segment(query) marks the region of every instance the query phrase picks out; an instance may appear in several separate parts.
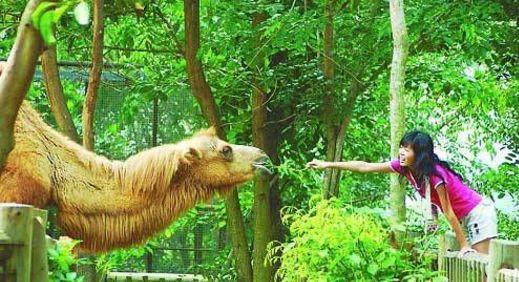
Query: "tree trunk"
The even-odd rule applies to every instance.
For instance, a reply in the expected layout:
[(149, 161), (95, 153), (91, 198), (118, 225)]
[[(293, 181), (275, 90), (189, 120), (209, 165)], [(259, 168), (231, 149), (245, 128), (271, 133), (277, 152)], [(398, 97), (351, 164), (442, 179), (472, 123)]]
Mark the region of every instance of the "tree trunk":
[(238, 193), (236, 189), (234, 189), (226, 200), (226, 212), (228, 216), (228, 232), (231, 238), (232, 249), (235, 256), (235, 263), (238, 277), (238, 281), (252, 281), (252, 272), (251, 259), (245, 231), (245, 226), (238, 198)]
[[(263, 282), (264, 281), (273, 281), (272, 268), (270, 263), (265, 263), (265, 259), (267, 252), (267, 244), (273, 240), (272, 219), (270, 197), (270, 182), (273, 176), (264, 176), (255, 178), (254, 185), (254, 203), (253, 207), (254, 217), (254, 228), (253, 232), (254, 236), (253, 247), (253, 281)], [(267, 119), (267, 112), (266, 108), (267, 98), (262, 86), (259, 82), (264, 58), (264, 52), (260, 52), (255, 55), (253, 66), (253, 79), (252, 83), (253, 87), (252, 100), (252, 131), (253, 145), (263, 150), (268, 153), (271, 149), (267, 141), (269, 137), (266, 125)], [(261, 50), (261, 31), (258, 30), (257, 26), (266, 20), (266, 15), (258, 12), (253, 15), (252, 27), (255, 32), (255, 45), (257, 50)]]
[(94, 131), (93, 131), (95, 107), (97, 97), (97, 93), (99, 88), (103, 63), (103, 43), (104, 39), (103, 6), (103, 0), (93, 0), (93, 40), (92, 63), (92, 67), (90, 71), (87, 89), (83, 110), (83, 115), (82, 119), (83, 123), (83, 146), (87, 149), (93, 151), (94, 149)]
[[(398, 155), (400, 137), (403, 135), (405, 118), (404, 113), (404, 92), (405, 64), (408, 50), (406, 24), (405, 26), (404, 7), (403, 0), (390, 0), (390, 13), (393, 41), (393, 57), (391, 66), (390, 89), (390, 113), (391, 135), (391, 157), (395, 159)], [(401, 228), (405, 222), (405, 193), (404, 186), (400, 183), (396, 174), (391, 174), (391, 199), (392, 221), (391, 219), (392, 228), (396, 235), (397, 243), (400, 243), (403, 236)]]
[[(200, 106), (202, 113), (209, 124), (215, 127), (220, 138), (224, 139), (224, 134), (219, 117), (217, 107), (211, 90), (205, 78), (202, 65), (197, 56), (200, 44), (199, 0), (184, 0), (185, 23), (186, 43), (185, 54), (187, 66), (188, 78), (193, 93)], [(237, 190), (233, 190), (226, 200), (226, 210), (228, 217), (228, 229), (231, 239), (232, 246), (236, 260), (235, 262), (239, 281), (252, 281), (252, 269), (250, 257), (243, 218), (239, 203)]]
[(40, 2), (39, 0), (31, 0), (26, 6), (17, 31), (17, 36), (8, 58), (7, 63), (3, 66), (3, 70), (0, 76), (0, 171), (2, 170), (8, 155), (14, 147), (14, 125), (18, 111), (25, 96), (30, 86), (35, 70), (37, 60), (42, 51), (42, 39), (39, 33), (31, 24), (31, 15)]
[[(89, 78), (85, 100), (83, 108), (82, 120), (83, 128), (83, 146), (90, 151), (94, 151), (94, 120), (95, 108), (100, 81), (103, 64), (104, 27), (104, 14), (103, 10), (104, 0), (93, 0), (93, 39), (92, 62), (92, 67), (89, 74)], [(94, 263), (93, 264), (81, 265), (79, 266), (78, 273), (82, 273), (85, 277), (85, 282), (97, 281), (100, 275), (97, 271)], [(91, 262), (96, 262), (96, 256), (86, 255), (84, 255), (93, 261)]]
[[(334, 72), (333, 49), (334, 41), (333, 37), (334, 29), (334, 12), (335, 0), (327, 0), (325, 6), (325, 11), (326, 21), (324, 35), (324, 54), (323, 71), (325, 79), (325, 93), (323, 107), (323, 115), (327, 146), (326, 153), (326, 161), (334, 161), (336, 153), (336, 143), (338, 135), (336, 123), (336, 115), (334, 101)], [(336, 169), (327, 169), (325, 173), (322, 194), (325, 199), (338, 195), (337, 186), (333, 187), (332, 186), (334, 176), (338, 173)]]
[[(185, 52), (187, 67), (188, 77), (192, 92), (199, 104), (201, 108), (202, 113), (209, 124), (215, 126), (219, 125), (219, 116), (217, 107), (211, 90), (206, 80), (204, 73), (202, 64), (197, 56), (200, 45), (200, 33), (199, 10), (199, 0), (184, 0), (186, 44)], [(222, 129), (218, 129), (219, 133)]]
[(44, 52), (41, 58), (44, 80), (48, 98), (50, 103), (50, 107), (56, 120), (58, 126), (61, 132), (68, 136), (72, 140), (80, 144), (80, 139), (75, 127), (72, 117), (68, 109), (64, 95), (62, 85), (60, 79), (57, 61), (56, 46), (50, 46)]
[[(334, 141), (334, 152), (333, 161), (338, 162), (342, 161), (342, 150), (345, 140), (347, 129), (350, 123), (355, 105), (356, 99), (363, 89), (360, 86), (358, 81), (354, 77), (351, 82), (350, 88), (348, 94), (347, 101), (344, 107), (344, 116), (341, 122), (337, 131), (337, 135)], [(328, 196), (338, 196), (340, 179), (341, 175), (341, 170), (332, 170), (330, 179)]]

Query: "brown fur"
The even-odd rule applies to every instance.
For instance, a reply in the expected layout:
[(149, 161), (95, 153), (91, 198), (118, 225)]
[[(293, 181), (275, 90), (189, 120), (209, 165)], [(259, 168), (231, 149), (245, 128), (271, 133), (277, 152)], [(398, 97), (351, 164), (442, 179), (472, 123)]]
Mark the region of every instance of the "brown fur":
[[(28, 204), (43, 208), (49, 205), (56, 205), (58, 209), (58, 222), (62, 230), (70, 237), (82, 240), (80, 247), (86, 251), (99, 252), (138, 244), (167, 227), (172, 221), (197, 203), (209, 200), (216, 193), (223, 193), (253, 177), (253, 161), (265, 155), (257, 148), (227, 144), (217, 138), (213, 129), (203, 131), (188, 139), (175, 144), (160, 146), (137, 154), (124, 161), (112, 161), (88, 151), (50, 128), (25, 101), (20, 110), (15, 126), (15, 147), (8, 157), (4, 171), (0, 175), (0, 202), (14, 202)], [(223, 146), (231, 146), (233, 150), (232, 158), (222, 155)]]

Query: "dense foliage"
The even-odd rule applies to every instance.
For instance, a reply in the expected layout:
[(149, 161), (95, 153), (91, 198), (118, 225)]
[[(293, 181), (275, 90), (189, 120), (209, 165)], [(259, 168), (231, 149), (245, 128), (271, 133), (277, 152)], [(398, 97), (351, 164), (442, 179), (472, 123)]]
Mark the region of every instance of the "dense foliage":
[(437, 276), (424, 261), (420, 262), (413, 260), (413, 255), (405, 249), (397, 250), (391, 246), (390, 241), (389, 230), (381, 216), (371, 209), (359, 209), (344, 205), (335, 200), (318, 202), (307, 211), (289, 214), (284, 218), (288, 221), (293, 239), (271, 250), (276, 251), (280, 249), (283, 254), (281, 258), (274, 257), (273, 260), (281, 259), (281, 266), (277, 274), (284, 281), (298, 281), (302, 278), (311, 281), (389, 281), (415, 279), (419, 278), (423, 280)]

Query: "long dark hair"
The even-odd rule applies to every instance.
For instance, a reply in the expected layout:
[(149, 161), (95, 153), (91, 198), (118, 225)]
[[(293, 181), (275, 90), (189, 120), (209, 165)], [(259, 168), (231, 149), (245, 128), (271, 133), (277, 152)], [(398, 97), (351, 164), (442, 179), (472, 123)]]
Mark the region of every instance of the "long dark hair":
[[(417, 184), (424, 183), (426, 177), (432, 175), (436, 175), (441, 178), (435, 168), (436, 164), (439, 164), (456, 175), (461, 179), (462, 179), (461, 175), (454, 171), (446, 161), (442, 161), (434, 152), (433, 139), (426, 133), (416, 130), (405, 133), (400, 142), (400, 146), (409, 147), (414, 151), (415, 156), (415, 160), (412, 166), (415, 173)], [(407, 172), (408, 168), (404, 166), (403, 171)]]

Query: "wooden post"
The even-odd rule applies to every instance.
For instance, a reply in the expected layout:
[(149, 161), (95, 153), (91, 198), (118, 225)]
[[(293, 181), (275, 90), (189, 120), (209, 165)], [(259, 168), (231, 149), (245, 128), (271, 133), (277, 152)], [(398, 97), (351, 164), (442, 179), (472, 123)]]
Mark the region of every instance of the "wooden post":
[(31, 281), (31, 253), (33, 226), (33, 210), (32, 206), (10, 203), (0, 203), (0, 230), (11, 239), (10, 245), (11, 243), (14, 248), (12, 255), (7, 262), (5, 271), (8, 273), (15, 273), (14, 276), (6, 275), (6, 282), (22, 282)]
[(498, 274), (499, 270), (503, 268), (510, 269), (519, 269), (519, 241), (510, 241), (497, 239), (493, 239), (490, 243), (489, 256), (489, 262), (487, 271), (488, 277), (488, 282), (494, 282), (498, 278)]
[(31, 269), (31, 282), (46, 282), (48, 279), (48, 269), (47, 250), (45, 232), (46, 228), (47, 216), (47, 211), (38, 209), (34, 209), (33, 228)]
[(444, 234), (440, 236), (439, 243), (438, 265), (438, 269), (441, 271), (447, 272), (447, 259), (445, 256), (448, 251), (456, 251), (460, 249), (456, 238), (454, 233), (452, 232), (447, 232)]
[(462, 271), (462, 279), (464, 279), (464, 281), (473, 281), (473, 279), (471, 280), (469, 280), (471, 274), (475, 272), (473, 272), (471, 271), (470, 264), (472, 261), (473, 260), (463, 260)]
[(10, 241), (11, 243), (11, 238), (0, 229), (0, 281), (6, 281), (7, 279), (7, 271), (5, 265), (6, 265), (6, 261), (11, 257), (13, 249), (9, 245)]
[(438, 266), (438, 270), (441, 272), (446, 272), (446, 261), (445, 255), (447, 250), (446, 243), (445, 234), (441, 234), (439, 239), (438, 242), (439, 246), (438, 247), (438, 262), (437, 260)]

